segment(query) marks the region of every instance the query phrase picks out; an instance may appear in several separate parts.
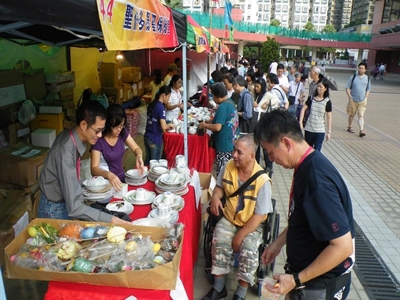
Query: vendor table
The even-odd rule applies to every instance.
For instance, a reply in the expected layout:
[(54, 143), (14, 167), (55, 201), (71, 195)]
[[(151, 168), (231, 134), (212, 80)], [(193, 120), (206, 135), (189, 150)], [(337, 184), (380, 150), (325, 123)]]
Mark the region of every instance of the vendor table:
[[(154, 290), (138, 289), (115, 287), (101, 286), (79, 283), (57, 282), (49, 282), (48, 290), (45, 296), (45, 300), (65, 300), (69, 299), (80, 300), (94, 299), (99, 300), (121, 300), (125, 299), (131, 295), (136, 297), (139, 300), (155, 299), (160, 300), (170, 300), (170, 290)], [(185, 233), (182, 247), (182, 253), (180, 265), (180, 277), (189, 299), (194, 299), (193, 278), (193, 272), (195, 263), (197, 259), (201, 220), (201, 204), (196, 205), (196, 200), (194, 188), (189, 185), (189, 192), (183, 196), (185, 203), (183, 210), (179, 212), (179, 221), (185, 225), (184, 232)], [(133, 213), (130, 216), (132, 220), (146, 217), (151, 210), (151, 204), (147, 205), (135, 205)], [(149, 181), (141, 187), (151, 191), (155, 191), (155, 184)], [(138, 187), (129, 186), (129, 190), (137, 189)]]
[[(188, 152), (189, 156), (188, 167), (196, 170), (199, 172), (210, 173), (212, 169), (214, 159), (216, 154), (214, 149), (209, 147), (209, 141), (210, 137), (207, 133), (201, 136), (197, 135), (188, 135)], [(184, 135), (175, 133), (164, 133), (164, 150), (165, 156), (168, 161), (168, 166), (172, 167), (175, 162), (175, 156), (184, 154)]]

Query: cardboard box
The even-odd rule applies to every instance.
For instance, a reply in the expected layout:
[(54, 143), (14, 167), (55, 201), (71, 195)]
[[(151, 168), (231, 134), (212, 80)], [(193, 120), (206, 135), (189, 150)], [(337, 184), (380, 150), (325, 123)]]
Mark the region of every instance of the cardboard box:
[(61, 113), (57, 114), (37, 114), (35, 119), (31, 121), (31, 131), (35, 131), (36, 129), (41, 128), (55, 129), (56, 131), (56, 135), (58, 135), (64, 129), (63, 122), (65, 118), (64, 113)]
[(209, 201), (210, 201), (211, 198), (216, 184), (216, 180), (214, 176), (210, 173), (203, 173), (199, 172), (200, 183), (202, 190), (202, 198), (201, 196), (202, 202), (203, 204)]
[(23, 76), (21, 70), (0, 70), (0, 107), (2, 107), (18, 102), (28, 99), (26, 97)]
[(30, 127), (29, 125), (25, 126), (20, 123), (15, 123), (10, 125), (2, 130), (5, 136), (7, 142), (13, 145), (17, 144), (19, 142), (23, 139), (23, 137), (30, 134)]
[(132, 85), (128, 83), (122, 83), (123, 93), (123, 101), (127, 101), (131, 99), (132, 99), (133, 95), (132, 90)]
[(70, 80), (72, 81), (68, 81), (59, 83), (46, 83), (46, 88), (48, 93), (56, 93), (65, 90), (70, 89), (75, 87), (75, 80)]
[(67, 71), (63, 72), (51, 73), (46, 73), (45, 76), (45, 82), (49, 84), (56, 83), (60, 83), (70, 81), (75, 81), (75, 75), (74, 71)]
[(125, 83), (135, 83), (139, 82), (142, 78), (142, 74), (141, 67), (125, 67), (127, 68), (122, 68), (122, 82)]
[(59, 98), (59, 100), (73, 100), (74, 98), (74, 90), (73, 88), (69, 88), (71, 89), (62, 90), (58, 92)]
[(76, 126), (76, 122), (68, 120), (64, 120), (63, 125), (64, 123), (64, 129), (71, 129), (75, 127)]
[(140, 97), (144, 95), (144, 86), (145, 88), (144, 84), (144, 81), (139, 81), (138, 84), (138, 96), (140, 96)]
[(24, 85), (25, 87), (26, 99), (33, 100), (44, 100), (46, 97), (47, 93), (46, 86), (44, 69), (38, 69), (34, 70), (29, 70), (29, 72), (24, 72), (23, 75)]
[[(14, 265), (9, 261), (10, 257), (18, 252), (21, 247), (29, 237), (28, 232), (28, 228), (43, 222), (49, 223), (57, 228), (62, 224), (77, 223), (83, 226), (92, 222), (86, 222), (62, 220), (44, 219), (37, 218), (32, 221), (15, 240), (10, 243), (5, 249), (6, 269), (7, 278), (38, 280), (49, 281), (74, 282), (87, 283), (97, 285), (114, 286), (132, 288), (166, 290), (175, 290), (182, 250), (182, 242), (181, 242), (172, 262), (148, 270), (132, 271), (127, 271), (109, 274), (89, 274), (77, 272), (60, 272), (40, 271), (23, 268)], [(153, 241), (159, 241), (159, 237), (166, 234), (167, 228), (146, 227), (129, 225), (118, 225), (130, 230), (134, 230), (138, 233), (143, 232), (143, 235), (149, 235), (153, 237)], [(95, 222), (94, 224), (110, 226), (111, 224), (107, 223)]]
[(29, 193), (27, 193), (22, 189), (8, 189), (1, 185), (0, 190), (0, 205), (2, 209), (0, 211), (0, 266), (4, 266), (4, 248), (16, 237), (21, 233), (24, 228), (28, 225), (32, 218), (32, 201)]
[(113, 63), (101, 63), (100, 68), (100, 79), (101, 85), (102, 87), (113, 88), (120, 87), (122, 82), (121, 80), (122, 76), (122, 72), (120, 67), (119, 64)]
[(0, 174), (0, 180), (1, 182), (19, 185), (25, 187), (36, 184), (39, 178), (41, 169), (49, 149), (38, 147), (33, 147), (32, 145), (21, 142), (17, 144), (0, 150), (0, 159), (1, 163)]
[(52, 145), (56, 137), (56, 134), (55, 129), (48, 129), (40, 128), (36, 130), (31, 134), (32, 145), (35, 146), (47, 148), (51, 148)]
[(57, 114), (62, 113), (63, 109), (61, 106), (40, 106), (39, 109), (39, 113), (44, 114)]
[(62, 108), (62, 110), (66, 110), (70, 108), (74, 109), (74, 105), (73, 98), (70, 99), (72, 100), (54, 100), (53, 103), (54, 106), (61, 106)]
[(110, 104), (114, 103), (116, 104), (120, 104), (123, 102), (124, 96), (124, 92), (122, 87), (111, 88), (109, 87), (102, 87), (101, 90), (102, 94), (104, 94), (109, 98), (109, 102)]

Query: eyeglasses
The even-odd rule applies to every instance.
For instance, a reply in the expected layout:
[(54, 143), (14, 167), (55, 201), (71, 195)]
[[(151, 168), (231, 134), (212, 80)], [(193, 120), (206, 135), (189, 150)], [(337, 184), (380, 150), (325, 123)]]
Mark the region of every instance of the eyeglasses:
[(94, 129), (92, 126), (88, 126), (94, 131), (94, 133), (97, 135), (101, 133), (106, 129), (104, 128), (103, 128), (99, 130)]

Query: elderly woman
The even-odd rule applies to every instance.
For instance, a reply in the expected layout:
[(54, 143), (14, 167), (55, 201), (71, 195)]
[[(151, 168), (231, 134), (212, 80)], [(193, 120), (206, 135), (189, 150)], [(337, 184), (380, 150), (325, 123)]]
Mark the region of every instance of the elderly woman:
[(232, 158), (233, 147), (235, 138), (238, 132), (239, 123), (238, 118), (238, 114), (234, 103), (228, 96), (224, 83), (214, 83), (210, 89), (214, 100), (219, 106), (219, 107), (211, 124), (204, 122), (200, 123), (198, 127), (200, 129), (207, 129), (213, 132), (212, 137), (216, 153), (215, 164), (217, 176), (218, 176), (219, 172), (226, 163), (226, 162)]
[(290, 103), (288, 111), (295, 115), (298, 120), (298, 116), (297, 112), (299, 105), (300, 107), (299, 112), (300, 114), (301, 107), (303, 104), (304, 90), (304, 86), (302, 82), (301, 81), (301, 74), (297, 72), (294, 75), (295, 80), (289, 82), (289, 103)]

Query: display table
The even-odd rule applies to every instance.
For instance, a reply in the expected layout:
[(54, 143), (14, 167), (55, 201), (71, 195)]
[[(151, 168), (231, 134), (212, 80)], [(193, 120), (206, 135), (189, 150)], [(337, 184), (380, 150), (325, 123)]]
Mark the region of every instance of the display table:
[[(201, 136), (197, 135), (188, 135), (188, 152), (189, 156), (188, 167), (196, 170), (199, 172), (210, 173), (212, 169), (213, 164), (216, 154), (214, 149), (209, 147), (209, 141), (210, 137), (207, 133)], [(164, 150), (165, 156), (168, 161), (168, 166), (172, 167), (175, 162), (175, 156), (184, 154), (184, 135), (175, 133), (164, 133)]]
[[(134, 296), (139, 300), (155, 299), (160, 300), (170, 300), (170, 290), (154, 290), (136, 289), (93, 285), (80, 283), (54, 282), (49, 282), (48, 290), (45, 296), (45, 300), (65, 300), (69, 299), (80, 300), (85, 300), (89, 299), (98, 300), (123, 300), (130, 296)], [(194, 299), (193, 276), (194, 266), (197, 259), (201, 221), (201, 205), (196, 206), (195, 192), (193, 187), (189, 185), (189, 192), (183, 196), (185, 203), (185, 207), (179, 213), (179, 221), (185, 225), (184, 232), (185, 233), (182, 248), (182, 253), (180, 265), (180, 277), (189, 299)], [(134, 220), (146, 217), (151, 210), (151, 204), (147, 205), (135, 205), (134, 210), (130, 217)], [(151, 191), (155, 191), (155, 184), (149, 181), (141, 187)], [(129, 186), (129, 190), (137, 189), (138, 187)]]

